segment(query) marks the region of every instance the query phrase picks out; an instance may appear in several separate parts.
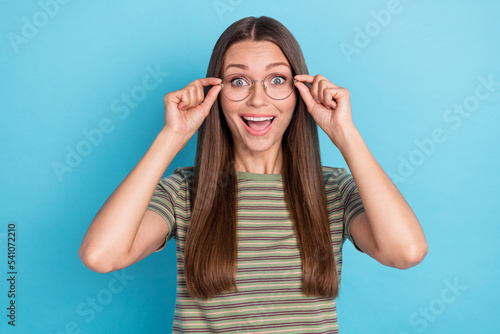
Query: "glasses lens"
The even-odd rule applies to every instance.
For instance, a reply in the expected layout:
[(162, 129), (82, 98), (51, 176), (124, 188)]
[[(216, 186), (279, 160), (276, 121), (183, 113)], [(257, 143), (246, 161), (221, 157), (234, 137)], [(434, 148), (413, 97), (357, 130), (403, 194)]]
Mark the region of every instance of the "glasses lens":
[(272, 73), (265, 78), (264, 82), (268, 96), (274, 99), (279, 100), (287, 98), (292, 92), (294, 87), (294, 83), (292, 77), (285, 73)]
[[(236, 73), (238, 74), (230, 74), (223, 79), (222, 86), (222, 92), (229, 100), (236, 101), (240, 101), (248, 97), (250, 94), (252, 86), (252, 79), (247, 75)], [(267, 95), (271, 98), (277, 100), (281, 100), (290, 96), (294, 88), (294, 81), (291, 75), (284, 73), (271, 73), (264, 80), (264, 84)]]
[(248, 76), (241, 74), (232, 74), (225, 77), (222, 83), (222, 90), (224, 95), (230, 100), (237, 101), (245, 99), (250, 93), (252, 84), (252, 80)]

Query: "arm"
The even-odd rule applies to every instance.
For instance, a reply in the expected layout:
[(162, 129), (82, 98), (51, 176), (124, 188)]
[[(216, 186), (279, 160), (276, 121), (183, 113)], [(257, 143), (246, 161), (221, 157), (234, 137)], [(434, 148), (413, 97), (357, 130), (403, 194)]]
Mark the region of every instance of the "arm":
[(161, 216), (154, 212), (146, 210), (157, 184), (170, 163), (183, 146), (185, 139), (175, 134), (162, 130), (156, 138), (148, 151), (107, 200), (96, 215), (86, 233), (79, 250), (79, 255), (82, 261), (89, 269), (103, 273), (124, 268), (140, 260), (150, 254), (162, 244), (168, 232), (168, 227)]
[[(179, 91), (168, 93), (165, 97), (165, 124), (149, 149), (144, 156), (110, 196), (96, 215), (90, 225), (85, 235), (79, 250), (79, 255), (83, 263), (90, 269), (98, 272), (105, 273), (124, 268), (146, 257), (162, 245), (169, 231), (168, 226), (159, 214), (146, 209), (162, 176), (172, 160), (194, 134), (208, 114), (221, 88), (218, 84), (222, 80), (215, 78), (202, 78), (193, 82)], [(205, 98), (203, 91), (203, 86), (216, 85), (210, 89)]]
[(350, 227), (350, 231), (358, 246), (366, 253), (384, 265), (404, 269), (411, 267), (421, 262), (427, 252), (427, 245), (424, 233), (417, 218), (410, 207), (396, 187), (372, 155), (358, 131), (354, 127), (342, 135), (343, 139), (338, 142), (340, 151), (348, 165), (361, 197), (365, 211), (354, 218)]
[[(351, 223), (350, 232), (360, 249), (384, 265), (404, 269), (418, 264), (425, 256), (427, 252), (427, 243), (422, 229), (417, 218), (410, 207), (396, 187), (372, 155), (352, 121), (349, 91), (332, 83), (322, 76), (298, 75), (296, 86), (305, 102), (310, 113), (315, 120), (342, 154), (348, 165), (361, 197), (365, 211), (356, 216)], [(312, 84), (310, 92), (304, 82)]]

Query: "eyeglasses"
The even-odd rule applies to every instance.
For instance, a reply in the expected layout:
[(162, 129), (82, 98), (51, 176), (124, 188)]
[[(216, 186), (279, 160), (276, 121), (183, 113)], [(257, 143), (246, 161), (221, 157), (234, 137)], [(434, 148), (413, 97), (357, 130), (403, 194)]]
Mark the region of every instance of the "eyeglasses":
[(298, 80), (294, 80), (291, 75), (284, 73), (272, 73), (268, 75), (262, 80), (253, 80), (250, 76), (240, 73), (236, 73), (225, 76), (220, 84), (222, 87), (222, 92), (227, 99), (237, 102), (246, 99), (251, 93), (254, 87), (254, 83), (258, 81), (262, 81), (263, 87), (266, 94), (272, 99), (277, 100), (281, 100), (285, 99), (291, 95), (294, 89), (294, 84)]

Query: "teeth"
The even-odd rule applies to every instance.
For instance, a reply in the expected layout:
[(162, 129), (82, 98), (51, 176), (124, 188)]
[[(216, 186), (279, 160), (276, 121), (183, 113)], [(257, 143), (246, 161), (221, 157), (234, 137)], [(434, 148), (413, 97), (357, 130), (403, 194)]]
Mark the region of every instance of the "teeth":
[(271, 120), (275, 117), (249, 117), (241, 116), (246, 120), (257, 121)]

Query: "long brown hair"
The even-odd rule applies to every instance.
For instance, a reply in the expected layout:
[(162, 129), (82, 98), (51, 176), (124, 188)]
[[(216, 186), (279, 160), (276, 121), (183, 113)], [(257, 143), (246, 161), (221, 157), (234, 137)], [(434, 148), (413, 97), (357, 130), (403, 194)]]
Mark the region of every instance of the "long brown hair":
[[(184, 264), (187, 283), (192, 296), (203, 299), (237, 288), (235, 279), (237, 254), (237, 181), (235, 169), (232, 136), (217, 98), (198, 132), (191, 200), (192, 215), (187, 232), (184, 255)], [(283, 165), (282, 175), (285, 199), (292, 218), (301, 256), (303, 271), (303, 293), (308, 296), (338, 297), (337, 271), (330, 232), (326, 201), (325, 186), (321, 164), (317, 126), (299, 95), (290, 124), (282, 137)], [(234, 23), (226, 29), (215, 44), (207, 72), (207, 77), (222, 77), (224, 57), (229, 47), (235, 43), (248, 40), (272, 42), (279, 46), (290, 64), (294, 75), (309, 73), (301, 50), (293, 35), (278, 20), (263, 16), (244, 18)]]

